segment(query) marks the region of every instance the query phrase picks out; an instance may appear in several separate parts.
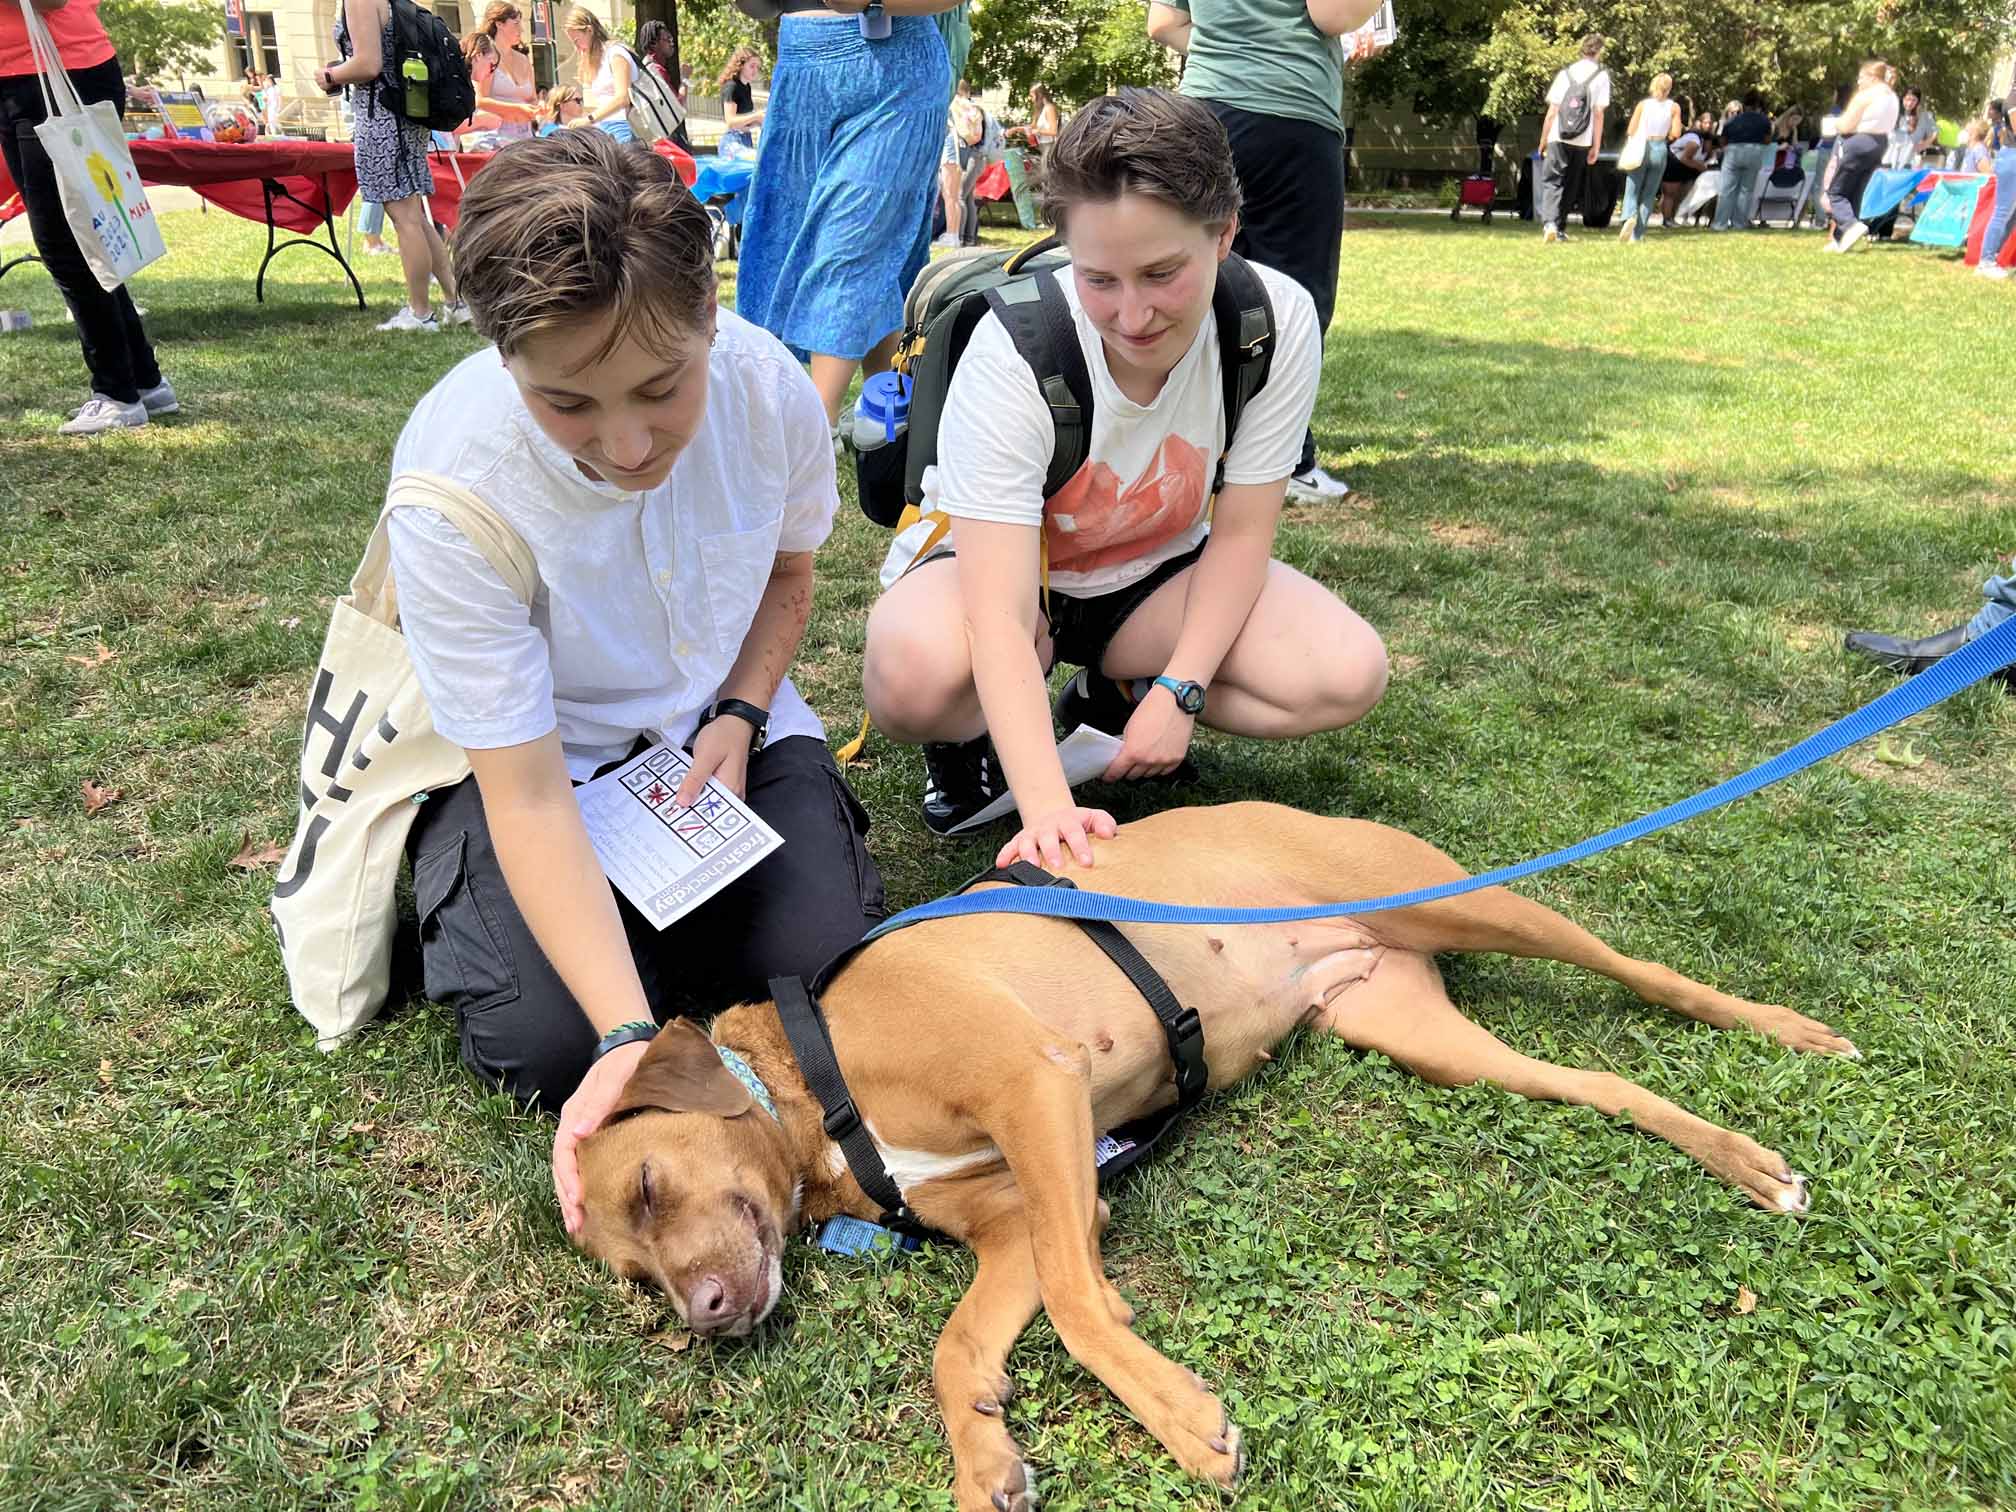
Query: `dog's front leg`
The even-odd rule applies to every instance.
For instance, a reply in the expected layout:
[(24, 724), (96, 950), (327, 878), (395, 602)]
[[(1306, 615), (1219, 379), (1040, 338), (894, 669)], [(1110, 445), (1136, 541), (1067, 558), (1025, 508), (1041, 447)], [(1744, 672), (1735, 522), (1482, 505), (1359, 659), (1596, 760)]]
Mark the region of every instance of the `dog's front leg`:
[(1035, 1480), (1007, 1429), (1004, 1410), (1013, 1388), (1005, 1369), (1008, 1354), (1042, 1303), (1026, 1219), (1012, 1175), (1002, 1172), (970, 1184), (956, 1199), (968, 1216), (960, 1231), (978, 1260), (977, 1274), (940, 1335), (934, 1357), (934, 1385), (956, 1466), (956, 1495), (961, 1512), (1029, 1512), (1036, 1504)]
[(1099, 1229), (1088, 1051), (1079, 1044), (1061, 1044), (1045, 1039), (1028, 1047), (1030, 1074), (1007, 1083), (1001, 1105), (982, 1120), (1007, 1161), (1024, 1202), (1041, 1299), (1069, 1353), (1108, 1386), (1187, 1471), (1227, 1487), (1235, 1483), (1242, 1463), (1238, 1435), (1221, 1404), (1196, 1375), (1162, 1356), (1134, 1334), (1123, 1320), (1125, 1309), (1105, 1279), (1097, 1241)]

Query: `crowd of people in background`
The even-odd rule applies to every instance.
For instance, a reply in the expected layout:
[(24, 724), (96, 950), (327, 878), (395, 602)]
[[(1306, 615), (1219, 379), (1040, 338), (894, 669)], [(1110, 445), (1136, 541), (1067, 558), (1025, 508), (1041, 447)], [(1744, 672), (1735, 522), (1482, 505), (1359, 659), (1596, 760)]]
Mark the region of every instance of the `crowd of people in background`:
[[(1687, 214), (1691, 193), (1704, 173), (1715, 172), (1714, 195), (1693, 208), (1697, 218), (1712, 204), (1711, 230), (1724, 233), (1762, 224), (1756, 216), (1766, 184), (1800, 186), (1811, 173), (1810, 215), (1829, 232), (1822, 251), (1844, 254), (1874, 235), (1888, 236), (1895, 217), (1865, 223), (1860, 211), (1864, 193), (1877, 171), (1940, 168), (1996, 175), (1996, 192), (1977, 272), (1990, 279), (2008, 278), (1998, 256), (2016, 220), (2016, 140), (2005, 101), (1990, 100), (1983, 114), (1958, 130), (1944, 133), (1936, 111), (1917, 88), (1899, 89), (1899, 70), (1880, 58), (1862, 65), (1854, 85), (1842, 87), (1810, 136), (1797, 105), (1773, 116), (1763, 93), (1753, 88), (1727, 103), (1719, 117), (1710, 110), (1694, 111), (1673, 98), (1673, 75), (1659, 72), (1630, 112), (1616, 160), (1622, 203), (1619, 241), (1641, 243), (1656, 211), (1659, 225), (1670, 230)], [(1603, 159), (1606, 110), (1612, 105), (1610, 73), (1603, 60), (1607, 39), (1593, 34), (1582, 41), (1577, 59), (1556, 74), (1549, 88), (1540, 144), (1536, 209), (1544, 242), (1567, 241), (1570, 214), (1584, 202), (1585, 175)]]

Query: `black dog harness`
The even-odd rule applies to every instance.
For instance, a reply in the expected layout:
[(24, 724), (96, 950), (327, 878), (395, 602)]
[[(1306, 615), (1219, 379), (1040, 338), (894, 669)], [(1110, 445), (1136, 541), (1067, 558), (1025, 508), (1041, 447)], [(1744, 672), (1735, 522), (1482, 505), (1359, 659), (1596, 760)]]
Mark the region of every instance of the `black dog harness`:
[[(825, 1131), (840, 1147), (851, 1174), (869, 1198), (882, 1209), (881, 1225), (909, 1238), (939, 1237), (912, 1214), (885, 1166), (850, 1095), (836, 1057), (818, 997), (864, 947), (888, 931), (879, 927), (825, 966), (809, 985), (796, 976), (773, 979), (769, 985), (798, 1068), (821, 1105)], [(1098, 1176), (1103, 1186), (1147, 1157), (1169, 1129), (1202, 1097), (1209, 1083), (1202, 1026), (1196, 1010), (1184, 1008), (1164, 980), (1116, 926), (1104, 921), (1072, 920), (1113, 962), (1148, 1003), (1167, 1037), (1177, 1094), (1177, 1104), (1109, 1131), (1100, 1141)], [(1075, 885), (1026, 862), (982, 872), (957, 889), (958, 893), (989, 882), (1069, 888)]]

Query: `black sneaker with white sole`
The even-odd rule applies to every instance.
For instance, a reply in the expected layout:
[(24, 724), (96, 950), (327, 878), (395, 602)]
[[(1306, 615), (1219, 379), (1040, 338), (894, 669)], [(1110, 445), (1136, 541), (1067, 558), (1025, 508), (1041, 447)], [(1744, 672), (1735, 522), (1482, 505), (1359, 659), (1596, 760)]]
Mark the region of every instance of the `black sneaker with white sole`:
[(985, 734), (962, 743), (924, 743), (923, 748), (927, 777), (922, 809), (925, 825), (936, 834), (947, 835), (1009, 791), (989, 738)]

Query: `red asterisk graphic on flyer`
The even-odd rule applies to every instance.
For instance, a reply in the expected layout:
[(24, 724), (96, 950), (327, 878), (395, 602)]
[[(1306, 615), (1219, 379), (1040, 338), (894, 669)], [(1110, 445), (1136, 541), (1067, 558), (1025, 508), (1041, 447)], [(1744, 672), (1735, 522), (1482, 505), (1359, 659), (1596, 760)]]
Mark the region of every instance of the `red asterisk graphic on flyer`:
[(654, 782), (648, 790), (642, 795), (647, 804), (655, 808), (665, 803), (672, 795), (662, 784)]

